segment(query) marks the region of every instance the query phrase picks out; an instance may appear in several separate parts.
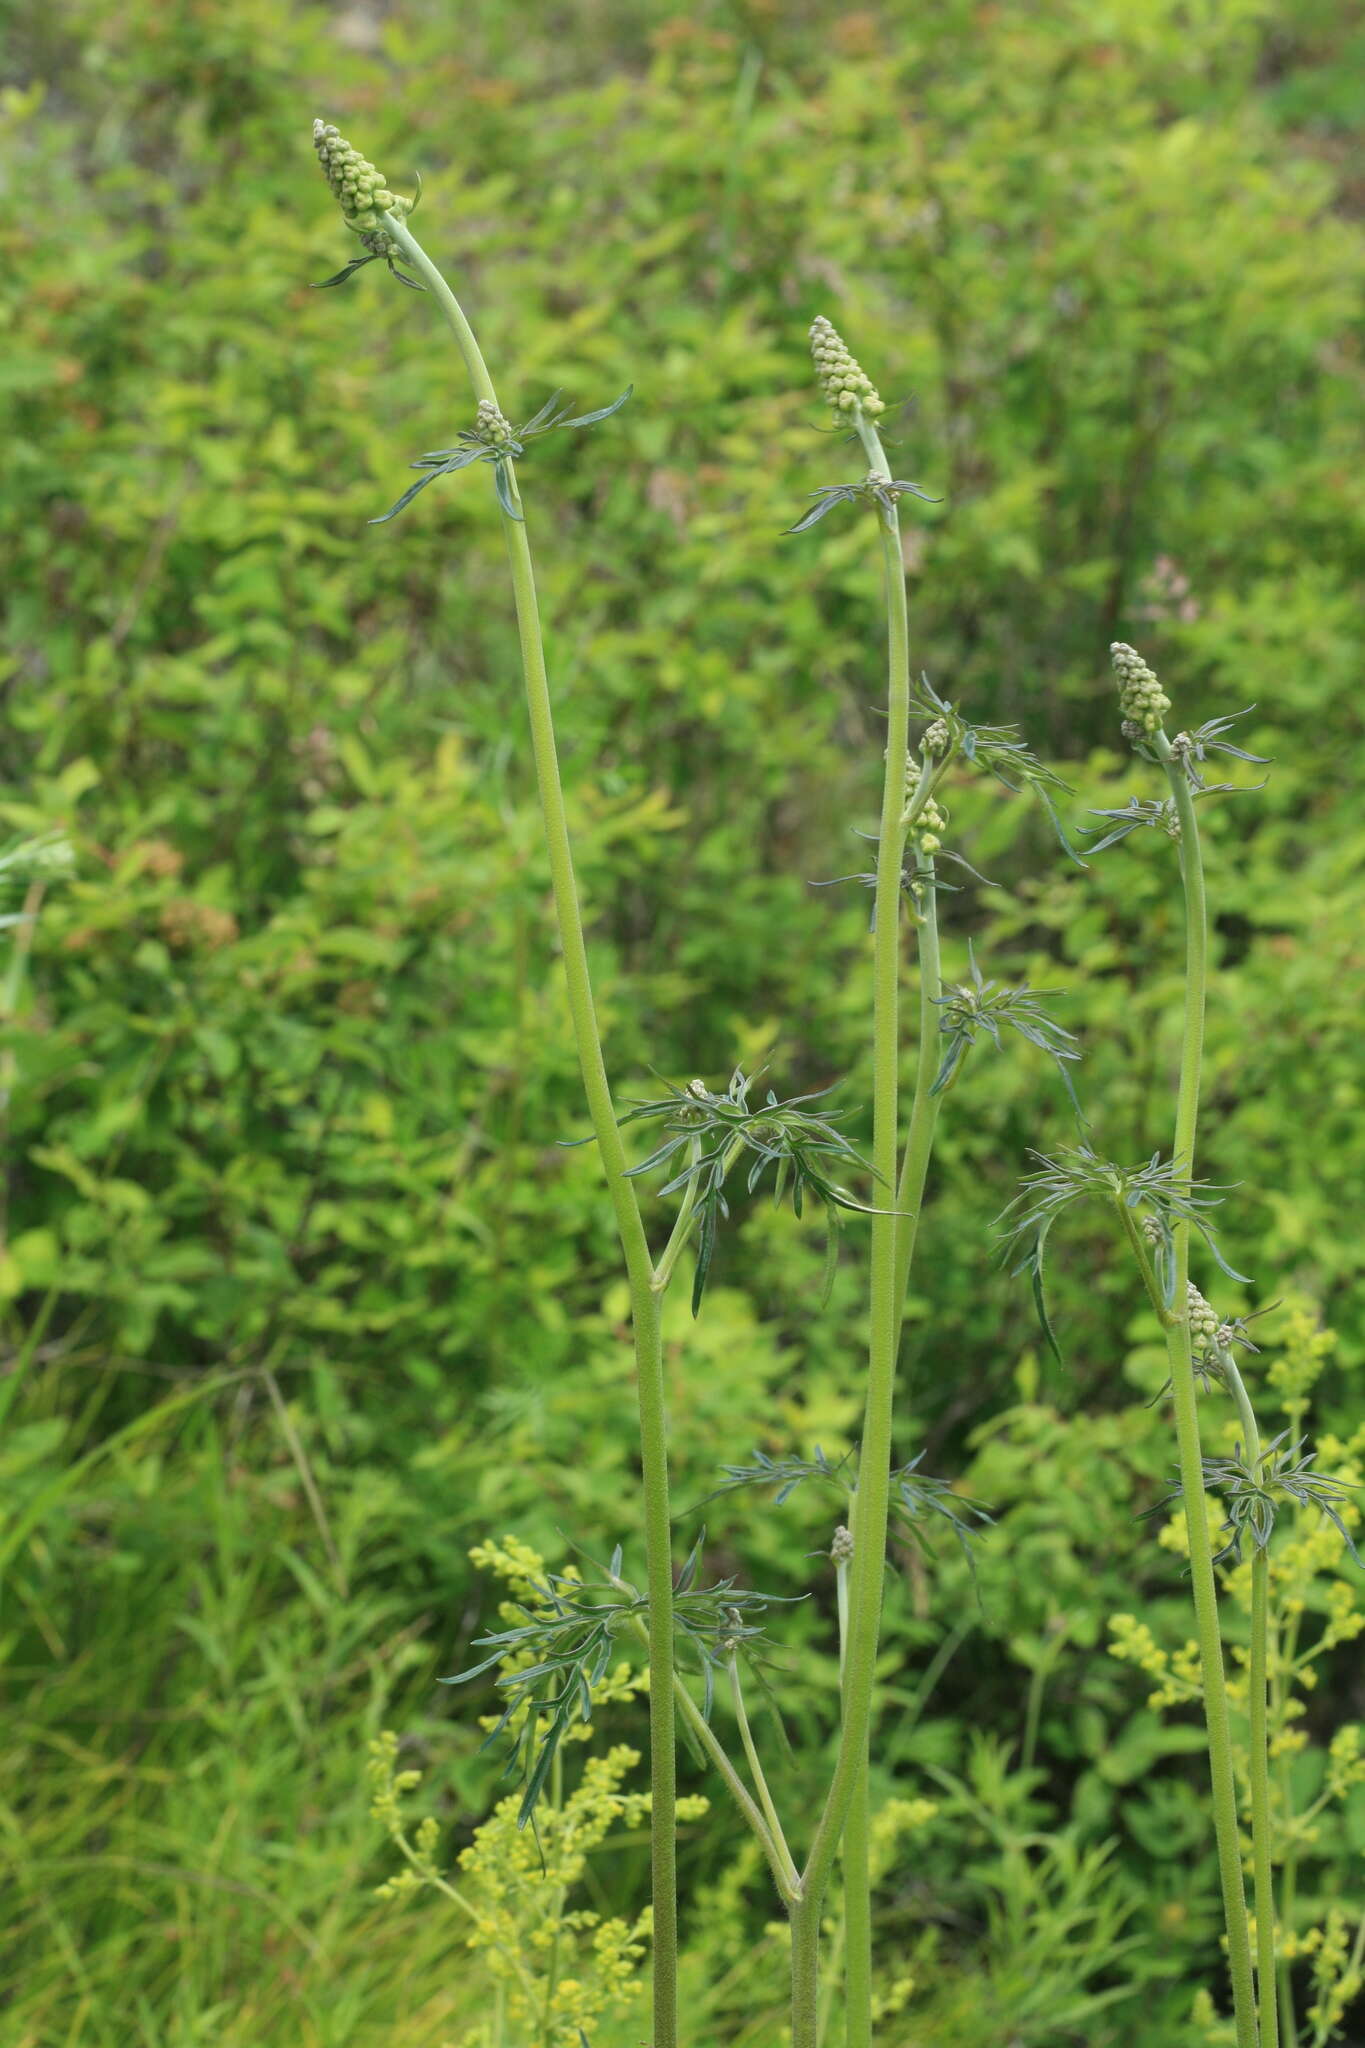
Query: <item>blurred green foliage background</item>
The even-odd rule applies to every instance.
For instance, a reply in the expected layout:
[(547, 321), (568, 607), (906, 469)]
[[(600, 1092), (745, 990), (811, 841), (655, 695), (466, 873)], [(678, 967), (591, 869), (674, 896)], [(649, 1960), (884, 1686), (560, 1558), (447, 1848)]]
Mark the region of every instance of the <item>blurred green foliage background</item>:
[[(469, 412), (457, 364), (427, 305), (372, 266), (339, 293), (308, 291), (352, 253), (308, 146), (313, 114), (334, 118), (401, 191), (426, 181), (418, 232), (462, 292), (513, 418), (562, 385), (585, 406), (637, 389), (607, 426), (537, 445), (526, 475), (609, 1062), (621, 1094), (769, 1060), (774, 1086), (867, 1102), (867, 896), (807, 886), (858, 867), (880, 780), (877, 549), (851, 513), (785, 539), (809, 492), (850, 474), (809, 380), (806, 324), (827, 312), (891, 399), (896, 468), (943, 498), (906, 521), (915, 649), (936, 687), (982, 721), (1015, 721), (1077, 789), (1066, 816), (1158, 792), (1119, 747), (1106, 643), (1141, 645), (1190, 724), (1255, 704), (1243, 742), (1274, 760), (1265, 790), (1206, 808), (1217, 959), (1203, 1172), (1228, 1186), (1221, 1235), (1250, 1289), (1203, 1283), (1228, 1312), (1291, 1296), (1340, 1334), (1316, 1419), (1344, 1434), (1362, 1418), (1362, 869), (1360, 352), (1362, 28), (1347, 0), (825, 6), (764, 0), (290, 6), (279, 0), (9, 0), (0, 102), (4, 459), (3, 826), (11, 838), (60, 828), (76, 847), (74, 875), (13, 891), (3, 1012), (3, 1342), (0, 2034), (16, 2048), (370, 2048), (457, 2039), (482, 1994), (437, 1902), (396, 1912), (371, 1897), (389, 1866), (365, 1807), (364, 1744), (387, 1724), (426, 1765), (452, 1854), (496, 1796), (467, 1698), (438, 1690), (493, 1607), (468, 1546), (513, 1529), (555, 1558), (637, 1540), (633, 1397), (611, 1223), (577, 1095), (525, 737), (497, 508), (484, 471), (436, 486), (393, 526), (365, 527)], [(976, 1590), (956, 1551), (895, 1557), (878, 1749), (881, 1793), (932, 1790), (931, 1769), (976, 1787), (882, 1899), (881, 1939), (922, 1984), (888, 2042), (1185, 2044), (1193, 1988), (1216, 1980), (1215, 1894), (1197, 1733), (1147, 1712), (1144, 1680), (1104, 1655), (1107, 1616), (1128, 1607), (1183, 1639), (1184, 1587), (1146, 1522), (1170, 1467), (1155, 1327), (1102, 1228), (1065, 1233), (1054, 1280), (1067, 1372), (1040, 1361), (1027, 1291), (997, 1268), (991, 1231), (1028, 1159), (1075, 1137), (1056, 1079), (1026, 1047), (973, 1061), (947, 1104), (906, 1341), (903, 1449), (995, 1507)], [(1182, 931), (1173, 846), (1145, 833), (1076, 869), (1025, 800), (963, 781), (953, 840), (998, 886), (946, 898), (947, 965), (1062, 989), (1101, 1146), (1130, 1161), (1168, 1144)], [(864, 1306), (858, 1230), (822, 1309), (820, 1232), (764, 1209), (731, 1228), (701, 1323), (669, 1310), (678, 1507), (750, 1450), (843, 1449), (855, 1428)], [(780, 1973), (762, 1881), (733, 1881), (740, 1837), (722, 1808), (683, 1843), (697, 2045), (780, 2038)], [(708, 1507), (710, 1566), (810, 1600), (790, 1613), (788, 1798), (813, 1782), (830, 1725), (832, 1631), (819, 1508)], [(1305, 1876), (1306, 1902), (1360, 1894), (1361, 1804)], [(1365, 1683), (1345, 1652), (1313, 1701), (1314, 1740), (1364, 1709)], [(604, 1898), (639, 1904), (646, 1866), (637, 1840), (602, 1866)], [(998, 1828), (1043, 1842), (1021, 1894)]]

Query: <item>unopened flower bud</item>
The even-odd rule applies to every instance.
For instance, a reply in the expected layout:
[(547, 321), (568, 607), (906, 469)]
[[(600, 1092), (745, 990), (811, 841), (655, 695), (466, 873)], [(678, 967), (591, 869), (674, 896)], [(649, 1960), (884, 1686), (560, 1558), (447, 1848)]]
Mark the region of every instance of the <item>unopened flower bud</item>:
[(1192, 1344), (1205, 1349), (1218, 1340), (1220, 1325), (1219, 1317), (1194, 1283), (1190, 1282), (1187, 1287), (1188, 1317)]
[(407, 215), (414, 203), (391, 192), (381, 174), (348, 143), (335, 126), (318, 119), (313, 124), (313, 144), (325, 176), (339, 204), (347, 226), (360, 237), (369, 254), (389, 257), (399, 253), (398, 245), (385, 230), (384, 214)]
[(884, 403), (873, 385), (829, 321), (818, 315), (810, 327), (810, 340), (817, 377), (826, 396), (837, 411), (848, 412), (858, 407), (874, 418), (885, 410)]
[(1162, 689), (1155, 674), (1135, 649), (1125, 643), (1111, 643), (1111, 661), (1118, 681), (1125, 736), (1132, 737), (1130, 725), (1139, 737), (1158, 732), (1172, 703)]
[(920, 749), (924, 754), (936, 755), (947, 751), (951, 741), (950, 729), (944, 720), (936, 718), (926, 728), (920, 742)]
[(831, 1559), (838, 1565), (846, 1564), (854, 1554), (854, 1540), (851, 1533), (846, 1526), (840, 1525), (834, 1533), (830, 1550)]
[(476, 412), (476, 431), (485, 443), (495, 449), (507, 449), (514, 440), (510, 424), (494, 402), (485, 399), (479, 401)]
[(947, 828), (947, 816), (932, 798), (924, 803), (909, 830), (908, 843), (911, 850), (922, 858), (929, 858), (941, 848), (943, 834)]

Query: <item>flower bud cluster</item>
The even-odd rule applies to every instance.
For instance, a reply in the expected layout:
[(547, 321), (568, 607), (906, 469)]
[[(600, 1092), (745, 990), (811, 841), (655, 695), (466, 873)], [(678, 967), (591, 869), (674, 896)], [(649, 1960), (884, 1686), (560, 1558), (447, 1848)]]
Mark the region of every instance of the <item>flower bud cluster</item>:
[(387, 255), (398, 252), (398, 246), (384, 230), (384, 214), (405, 215), (411, 211), (413, 202), (390, 191), (381, 173), (342, 137), (336, 127), (318, 119), (313, 122), (313, 145), (331, 189), (341, 208), (347, 226), (360, 236), (370, 254)]
[(926, 801), (913, 823), (908, 834), (910, 847), (922, 858), (928, 858), (938, 851), (942, 844), (942, 835), (947, 829), (947, 817), (932, 798)]
[(1188, 1316), (1192, 1345), (1205, 1349), (1218, 1342), (1221, 1328), (1220, 1318), (1195, 1284), (1191, 1281), (1187, 1286)]
[(1238, 1336), (1232, 1325), (1220, 1320), (1216, 1312), (1193, 1282), (1187, 1284), (1188, 1315), (1192, 1364), (1197, 1379), (1204, 1388), (1227, 1385), (1222, 1356)]
[(836, 412), (849, 413), (857, 407), (873, 419), (885, 410), (884, 402), (831, 323), (822, 316), (817, 316), (810, 327), (810, 342), (817, 375), (825, 394)]
[(845, 1565), (850, 1561), (854, 1553), (854, 1539), (846, 1526), (841, 1525), (835, 1530), (831, 1545), (830, 1556), (836, 1565)]
[(476, 435), (489, 447), (499, 450), (510, 450), (514, 440), (513, 432), (510, 424), (493, 401), (485, 399), (479, 401), (476, 412)]
[(1124, 719), (1123, 729), (1126, 737), (1137, 739), (1158, 731), (1171, 705), (1155, 674), (1134, 648), (1124, 643), (1111, 643), (1111, 661), (1119, 684), (1120, 706)]
[(920, 740), (920, 751), (927, 755), (938, 755), (947, 751), (951, 743), (951, 733), (946, 721), (937, 717), (926, 728)]

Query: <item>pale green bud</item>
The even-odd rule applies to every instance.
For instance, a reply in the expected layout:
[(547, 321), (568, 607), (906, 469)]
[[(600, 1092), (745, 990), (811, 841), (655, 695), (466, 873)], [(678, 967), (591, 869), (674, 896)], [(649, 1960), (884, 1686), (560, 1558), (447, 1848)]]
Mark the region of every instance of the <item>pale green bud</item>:
[(872, 383), (829, 321), (822, 316), (817, 316), (810, 328), (811, 349), (818, 380), (828, 399), (837, 410), (847, 412), (858, 406), (872, 417), (885, 411), (884, 404)]
[(1111, 660), (1119, 686), (1120, 708), (1123, 715), (1125, 736), (1133, 739), (1157, 732), (1172, 704), (1162, 689), (1154, 672), (1136, 651), (1125, 643), (1111, 643)]
[(910, 829), (909, 844), (916, 853), (923, 857), (930, 857), (941, 848), (943, 834), (947, 828), (947, 816), (931, 797), (923, 806)]
[(507, 448), (514, 438), (510, 424), (494, 402), (480, 399), (476, 411), (476, 430), (482, 440), (493, 449)]
[(1205, 1348), (1216, 1342), (1219, 1336), (1221, 1326), (1219, 1317), (1194, 1283), (1189, 1282), (1187, 1292), (1189, 1325), (1192, 1343)]
[(316, 118), (313, 125), (313, 144), (325, 176), (340, 205), (346, 225), (361, 238), (369, 254), (387, 256), (399, 254), (398, 245), (385, 230), (384, 214), (396, 214), (401, 217), (412, 211), (412, 202), (391, 192), (381, 174), (342, 137), (335, 126)]

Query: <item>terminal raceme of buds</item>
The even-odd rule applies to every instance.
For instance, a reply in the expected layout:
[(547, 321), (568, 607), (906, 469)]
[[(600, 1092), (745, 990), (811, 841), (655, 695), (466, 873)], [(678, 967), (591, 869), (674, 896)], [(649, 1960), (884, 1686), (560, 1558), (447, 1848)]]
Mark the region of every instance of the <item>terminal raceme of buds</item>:
[(817, 316), (810, 327), (810, 342), (817, 375), (827, 398), (837, 413), (850, 414), (856, 407), (873, 419), (885, 410), (884, 403), (871, 382), (830, 322), (822, 316)]
[(1188, 1286), (1188, 1317), (1192, 1344), (1205, 1350), (1218, 1343), (1221, 1326), (1220, 1318), (1194, 1283), (1190, 1282)]
[(924, 859), (939, 851), (942, 844), (942, 835), (947, 827), (947, 817), (932, 798), (927, 800), (915, 819), (909, 835), (909, 842), (914, 851)]
[(947, 751), (951, 743), (950, 729), (943, 719), (934, 719), (926, 728), (920, 742), (921, 751), (928, 755), (937, 755)]
[(415, 203), (391, 192), (380, 172), (342, 137), (335, 126), (318, 119), (313, 124), (313, 144), (328, 183), (342, 210), (346, 225), (356, 233), (373, 256), (398, 255), (398, 246), (384, 229), (384, 214), (407, 215)]
[(1114, 642), (1110, 649), (1112, 663), (1119, 686), (1124, 735), (1137, 741), (1159, 730), (1171, 705), (1152, 670), (1135, 649), (1125, 643)]

